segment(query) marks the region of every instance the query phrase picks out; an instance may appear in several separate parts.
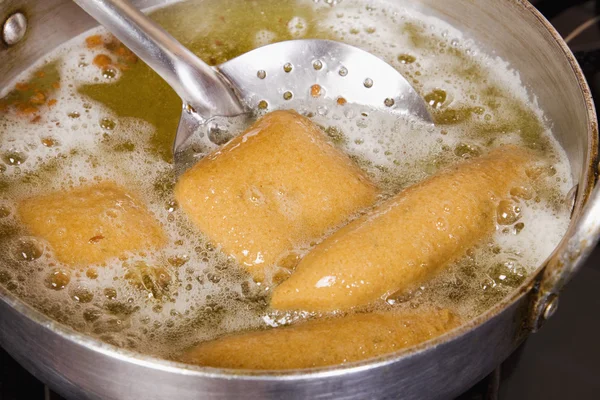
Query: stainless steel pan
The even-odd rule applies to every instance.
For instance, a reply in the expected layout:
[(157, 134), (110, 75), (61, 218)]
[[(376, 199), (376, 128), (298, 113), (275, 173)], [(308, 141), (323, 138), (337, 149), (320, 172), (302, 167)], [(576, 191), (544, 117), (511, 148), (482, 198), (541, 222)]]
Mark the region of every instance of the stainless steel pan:
[[(597, 122), (593, 103), (582, 73), (567, 46), (552, 27), (529, 3), (519, 0), (421, 0), (407, 1), (397, 0), (405, 5), (441, 17), (477, 40), (482, 47), (492, 49), (518, 70), (524, 83), (538, 95), (540, 104), (552, 121), (555, 135), (567, 152), (575, 180), (578, 184), (571, 225), (567, 235), (555, 253), (520, 288), (498, 305), (467, 325), (407, 352), (394, 354), (348, 366), (280, 373), (261, 373), (193, 367), (148, 357), (122, 350), (82, 335), (54, 322), (25, 304), (0, 287), (0, 344), (21, 364), (63, 396), (75, 399), (114, 399), (137, 398), (149, 399), (248, 398), (388, 398), (399, 399), (450, 398), (460, 393), (490, 372), (502, 361), (532, 332), (540, 328), (556, 309), (559, 293), (594, 246), (600, 233), (600, 192), (593, 191), (597, 172)], [(95, 22), (69, 0), (0, 0), (0, 22), (12, 17), (3, 27), (3, 41), (0, 45), (0, 87), (6, 84), (17, 74), (56, 46), (94, 26)], [(141, 0), (134, 3), (141, 8), (168, 2), (163, 0)]]

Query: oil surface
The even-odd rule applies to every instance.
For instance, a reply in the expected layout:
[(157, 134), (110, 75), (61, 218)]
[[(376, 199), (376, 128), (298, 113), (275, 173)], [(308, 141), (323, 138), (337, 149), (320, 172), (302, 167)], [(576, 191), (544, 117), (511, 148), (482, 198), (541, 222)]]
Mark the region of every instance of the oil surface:
[[(268, 309), (269, 288), (255, 283), (228, 257), (213, 247), (180, 211), (172, 193), (175, 182), (171, 151), (182, 103), (164, 81), (111, 36), (98, 29), (71, 40), (24, 73), (0, 94), (0, 284), (49, 316), (78, 330), (116, 345), (168, 358), (193, 344), (234, 331), (265, 328), (316, 316), (303, 313), (277, 313)], [(437, 306), (450, 308), (465, 318), (475, 317), (512, 291), (551, 253), (568, 226), (570, 210), (565, 198), (573, 183), (564, 151), (556, 143), (533, 96), (524, 89), (517, 74), (504, 61), (491, 57), (472, 40), (442, 21), (382, 2), (345, 2), (333, 6), (330, 2), (258, 0), (246, 2), (205, 0), (184, 2), (154, 12), (151, 16), (208, 63), (216, 65), (265, 43), (298, 38), (327, 38), (354, 44), (386, 60), (406, 76), (428, 102), (436, 127), (346, 103), (319, 99), (292, 106), (321, 126), (334, 144), (349, 155), (383, 190), (382, 200), (450, 165), (503, 144), (516, 144), (531, 149), (540, 159), (531, 171), (535, 184), (530, 188), (514, 188), (511, 198), (498, 200), (496, 234), (424, 286), (386, 298), (379, 308)], [(47, 243), (26, 233), (15, 212), (21, 199), (109, 179), (137, 194), (165, 230), (169, 244), (158, 252), (138, 254), (77, 270), (57, 262)], [(241, 130), (232, 127), (199, 138), (198, 157), (215, 149)], [(257, 116), (271, 110), (257, 109)]]

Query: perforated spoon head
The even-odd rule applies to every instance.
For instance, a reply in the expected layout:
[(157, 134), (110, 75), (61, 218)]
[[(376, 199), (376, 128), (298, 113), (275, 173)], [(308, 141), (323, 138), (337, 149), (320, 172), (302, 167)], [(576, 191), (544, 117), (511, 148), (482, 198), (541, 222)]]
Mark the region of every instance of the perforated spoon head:
[[(319, 99), (359, 105), (374, 109), (383, 109), (398, 115), (413, 116), (427, 122), (433, 122), (423, 99), (406, 79), (394, 68), (383, 60), (359, 48), (339, 42), (328, 40), (308, 39), (287, 41), (270, 44), (251, 51), (215, 67), (216, 71), (230, 84), (247, 111), (265, 109), (288, 109), (304, 101)], [(184, 111), (173, 150), (177, 153), (205, 120), (197, 120), (193, 113), (187, 115)]]
[(274, 108), (284, 108), (289, 100), (293, 98), (303, 99), (322, 98), (342, 101), (374, 108), (386, 109), (398, 114), (416, 116), (426, 121), (431, 121), (425, 102), (406, 79), (398, 71), (383, 60), (365, 51), (351, 45), (329, 40), (310, 39), (279, 42), (258, 48), (218, 66), (218, 71), (224, 75), (233, 86), (244, 103), (251, 108), (257, 108), (262, 100)]
[(354, 104), (376, 109), (386, 109), (393, 113), (418, 117), (423, 120), (432, 122), (424, 101), (405, 78), (391, 66), (379, 58), (358, 48), (335, 41), (314, 39), (285, 41), (260, 47), (216, 67), (210, 67), (154, 22), (149, 19), (128, 0), (73, 0), (109, 30), (164, 79), (179, 95), (183, 102), (183, 110), (173, 149), (176, 167), (180, 152), (186, 153), (185, 144), (198, 132), (209, 132), (215, 125), (210, 121), (220, 117), (237, 119), (257, 109), (280, 109), (291, 108), (300, 101), (312, 98)]

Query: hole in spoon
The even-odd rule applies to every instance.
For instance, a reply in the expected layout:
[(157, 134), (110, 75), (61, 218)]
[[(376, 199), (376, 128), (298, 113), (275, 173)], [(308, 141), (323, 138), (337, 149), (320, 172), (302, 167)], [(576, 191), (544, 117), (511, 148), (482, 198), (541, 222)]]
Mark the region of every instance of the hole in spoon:
[(283, 96), (284, 100), (291, 100), (293, 96), (293, 95), (291, 91), (288, 91), (284, 92)]
[(317, 98), (321, 96), (322, 92), (322, 88), (319, 84), (315, 84), (311, 86), (311, 95), (313, 98)]
[(284, 72), (288, 73), (292, 71), (293, 67), (291, 63), (287, 63), (283, 65)]
[(266, 77), (266, 71), (262, 70), (259, 70), (257, 73), (257, 77), (260, 79), (265, 79)]
[(321, 70), (323, 66), (323, 63), (319, 60), (315, 60), (313, 63), (313, 68), (316, 70)]
[(363, 83), (366, 88), (371, 88), (373, 85), (373, 80), (370, 78), (366, 78)]
[(338, 72), (340, 76), (344, 77), (345, 76), (348, 74), (348, 70), (347, 68), (342, 66), (339, 70)]

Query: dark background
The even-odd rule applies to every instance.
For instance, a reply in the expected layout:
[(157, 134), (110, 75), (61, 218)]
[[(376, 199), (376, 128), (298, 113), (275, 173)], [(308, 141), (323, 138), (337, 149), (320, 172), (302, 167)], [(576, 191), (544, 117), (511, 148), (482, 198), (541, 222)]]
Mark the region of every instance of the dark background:
[[(532, 335), (523, 346), (504, 363), (501, 369), (501, 380), (499, 398), (503, 400), (540, 399), (600, 399), (600, 248), (597, 248), (579, 273), (570, 283), (561, 295), (558, 311), (538, 333)], [(585, 73), (595, 98), (600, 100), (600, 1), (556, 0), (531, 1), (551, 22), (568, 43), (578, 59)]]
[[(461, 400), (480, 400), (600, 399), (600, 279), (600, 249), (596, 249), (580, 272), (561, 294), (558, 312), (538, 333), (532, 335), (523, 346), (510, 357), (493, 375), (462, 396)], [(558, 0), (531, 1), (553, 24), (564, 37), (569, 39), (569, 44), (580, 62), (596, 99), (600, 94), (600, 16), (600, 1)], [(61, 399), (24, 370), (0, 348), (0, 400)]]

